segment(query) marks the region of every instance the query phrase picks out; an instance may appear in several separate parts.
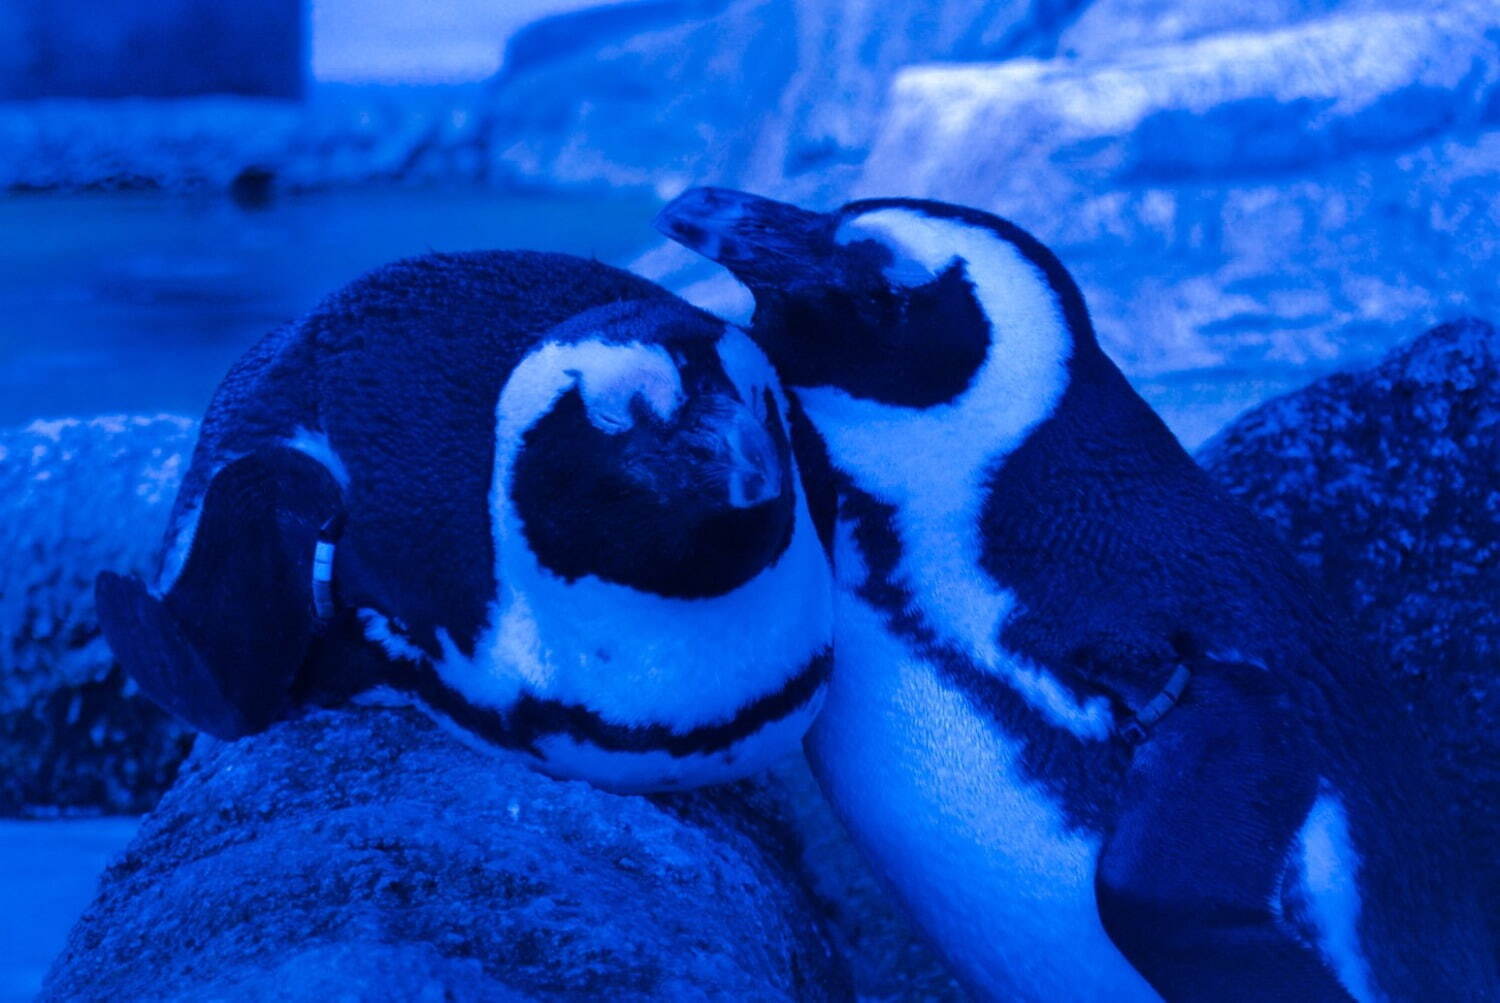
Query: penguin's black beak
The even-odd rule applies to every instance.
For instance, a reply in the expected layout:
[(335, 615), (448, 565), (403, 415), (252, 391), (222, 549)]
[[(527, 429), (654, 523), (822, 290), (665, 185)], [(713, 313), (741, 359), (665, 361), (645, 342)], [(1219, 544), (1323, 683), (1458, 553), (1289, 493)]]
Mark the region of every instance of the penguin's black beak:
[(711, 441), (716, 477), (725, 488), (729, 505), (734, 508), (751, 508), (781, 496), (782, 489), (782, 455), (770, 433), (749, 408), (737, 401), (726, 400), (724, 407), (718, 408), (702, 422), (702, 430)]
[(836, 254), (833, 217), (744, 192), (725, 188), (701, 187), (685, 191), (660, 211), (653, 226), (671, 239), (724, 266), (753, 291), (786, 288), (811, 281)]

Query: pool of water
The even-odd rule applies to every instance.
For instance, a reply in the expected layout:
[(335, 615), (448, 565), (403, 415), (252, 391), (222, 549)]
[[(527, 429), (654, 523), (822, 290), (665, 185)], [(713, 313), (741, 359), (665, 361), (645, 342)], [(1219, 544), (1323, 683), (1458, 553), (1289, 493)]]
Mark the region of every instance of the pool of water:
[(380, 263), (430, 251), (517, 247), (570, 252), (622, 265), (656, 240), (649, 224), (657, 205), (646, 196), (610, 195), (595, 197), (502, 194), (480, 189), (421, 190), (392, 188), (285, 197), (260, 210), (244, 210), (219, 195), (193, 198), (154, 193), (0, 195), (0, 428), (38, 418), (118, 412), (167, 411), (198, 415), (232, 361), (265, 331), (306, 311), (327, 293)]
[(134, 817), (36, 821), (0, 820), (0, 889), (5, 890), (4, 907), (0, 909), (0, 1003), (18, 1003), (35, 998), (52, 959), (63, 947), (69, 930), (91, 900), (103, 868), (123, 850), (140, 825)]

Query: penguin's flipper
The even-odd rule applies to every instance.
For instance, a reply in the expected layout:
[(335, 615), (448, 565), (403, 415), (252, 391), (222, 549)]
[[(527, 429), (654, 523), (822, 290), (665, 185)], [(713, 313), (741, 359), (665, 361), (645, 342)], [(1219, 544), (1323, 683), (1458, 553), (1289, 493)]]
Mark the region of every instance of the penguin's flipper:
[(138, 576), (123, 576), (107, 571), (97, 576), (95, 593), (98, 615), (112, 651), (139, 687), (159, 706), (200, 730), (221, 738), (234, 738), (254, 730), (242, 712), (226, 697), (217, 679), (162, 601), (151, 595)]
[(1103, 847), (1096, 875), (1096, 897), (1101, 919), (1114, 944), (1167, 1000), (1297, 1000), (1351, 1003), (1353, 999), (1318, 952), (1284, 925), (1276, 910), (1288, 855), (1318, 788), (1311, 745), (1268, 672), (1249, 666), (1220, 662), (1197, 662), (1184, 697), (1136, 750), (1119, 815)]
[(339, 486), (327, 469), (300, 451), (271, 447), (234, 461), (216, 473), (205, 492), (189, 552), (179, 575), (164, 596), (153, 596), (140, 580), (103, 572), (96, 583), (97, 609), (106, 638), (123, 667), (155, 702), (195, 727), (219, 738), (232, 739), (265, 728), (287, 710), (293, 685), (318, 625), (312, 591), (312, 565), (320, 530), (341, 511)]

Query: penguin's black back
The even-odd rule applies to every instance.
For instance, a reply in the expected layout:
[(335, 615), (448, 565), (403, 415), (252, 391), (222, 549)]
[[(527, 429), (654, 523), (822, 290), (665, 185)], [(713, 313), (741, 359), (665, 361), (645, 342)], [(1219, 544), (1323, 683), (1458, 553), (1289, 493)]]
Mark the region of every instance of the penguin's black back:
[(495, 451), (495, 411), (500, 390), (513, 368), (546, 331), (575, 314), (610, 303), (670, 296), (648, 280), (601, 263), (560, 254), (508, 251), (429, 254), (384, 265), (335, 292), (301, 320), (268, 334), (238, 361), (222, 383), (205, 415), (195, 456), (174, 509), (174, 534), (224, 462), (270, 444), (283, 444), (304, 431), (324, 437), (346, 473), (344, 505), (350, 516), (340, 543), (340, 588), (345, 605), (381, 609), (402, 625), (408, 638), (436, 657), (441, 652), (435, 629), (441, 624), (461, 651), (470, 652), (496, 588), (494, 552), (488, 507)]
[[(1453, 839), (1438, 805), (1442, 797), (1413, 726), (1382, 677), (1382, 654), (1357, 644), (1343, 614), (1255, 516), (1208, 478), (1102, 352), (1082, 344), (1070, 363), (1069, 384), (1053, 413), (991, 472), (983, 512), (985, 570), (1015, 593), (1017, 611), (1001, 634), (1005, 647), (1051, 667), (1082, 694), (1109, 688), (1135, 706), (1160, 689), (1172, 664), (1187, 652), (1261, 661), (1291, 698), (1274, 712), (1300, 718), (1315, 750), (1306, 769), (1330, 783), (1349, 808), (1349, 824), (1365, 865), (1359, 879), (1368, 896), (1363, 924), (1385, 951), (1405, 958), (1390, 974), (1418, 977), (1426, 958), (1483, 951), (1484, 934), (1473, 928), (1471, 904), (1451, 898), (1466, 885), (1467, 850)], [(1070, 816), (1091, 826), (1106, 823), (1116, 806), (1095, 800), (1099, 777), (1120, 768), (1119, 760), (1093, 753), (1056, 729), (1034, 725), (1026, 731), (1048, 738), (1026, 752), (1032, 768), (1070, 803)], [(1417, 867), (1380, 867), (1379, 860), (1422, 860)], [(1459, 929), (1467, 944), (1452, 943)]]
[(494, 464), (496, 407), (500, 390), (516, 364), (548, 329), (579, 312), (608, 303), (669, 295), (650, 282), (602, 264), (565, 255), (524, 252), (477, 252), (432, 255), (387, 265), (336, 294), (303, 322), (317, 359), (314, 370), (320, 423), (349, 472), (347, 506), (353, 514), (341, 545), (351, 557), (347, 578), (356, 603), (392, 612), (404, 622), (413, 640), (434, 655), (440, 654), (432, 625), (443, 624), (460, 650), (470, 653), (497, 585), (488, 505)]

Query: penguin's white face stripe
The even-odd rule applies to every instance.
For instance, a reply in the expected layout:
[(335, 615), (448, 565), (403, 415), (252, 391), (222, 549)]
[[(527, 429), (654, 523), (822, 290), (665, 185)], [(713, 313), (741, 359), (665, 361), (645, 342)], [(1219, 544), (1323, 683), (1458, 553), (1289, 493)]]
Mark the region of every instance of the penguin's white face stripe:
[[(787, 415), (787, 402), (773, 367), (765, 354), (742, 330), (727, 324), (718, 344), (718, 353), (725, 372), (756, 420), (764, 425), (769, 416), (765, 412), (765, 393), (769, 388), (782, 416)], [(753, 491), (746, 489), (744, 480), (745, 470), (763, 473), (778, 466), (772, 462), (760, 462), (745, 456), (745, 451), (739, 442), (731, 441), (739, 462), (731, 475), (731, 502), (738, 506), (747, 506), (765, 498), (779, 495), (781, 488), (778, 478), (767, 478)]]
[(192, 547), (201, 513), (201, 498), (182, 513), (172, 532), (170, 542), (164, 551), (160, 570), (155, 580), (153, 593), (159, 599), (170, 591), (183, 570)]
[(681, 402), (682, 392), (677, 366), (662, 346), (637, 343), (613, 344), (600, 341), (583, 341), (572, 343), (546, 342), (517, 364), (502, 390), (496, 435), (512, 435), (517, 443), (530, 426), (549, 411), (560, 395), (578, 386), (591, 423), (606, 433), (620, 432), (632, 425), (631, 403), (639, 397), (660, 417), (669, 419)]
[(1104, 699), (1077, 702), (1056, 679), (1039, 667), (1027, 667), (998, 647), (998, 632), (1014, 605), (1014, 596), (989, 580), (981, 570), (980, 516), (989, 472), (1053, 411), (1065, 388), (1072, 343), (1061, 306), (1042, 272), (1014, 246), (989, 230), (901, 207), (863, 213), (840, 231), (845, 240), (880, 239), (896, 254), (934, 272), (960, 258), (991, 328), (991, 350), (966, 391), (953, 401), (927, 408), (911, 408), (856, 398), (839, 388), (819, 387), (798, 391), (808, 415), (826, 441), (832, 462), (862, 490), (895, 507), (902, 554), (899, 577), (930, 624), (949, 640), (963, 646), (977, 663), (994, 669), (1050, 720), (1083, 738), (1102, 739), (1109, 735), (1113, 718)]
[[(588, 576), (570, 583), (539, 564), (528, 544), (511, 498), (511, 473), (525, 431), (567, 387), (584, 353), (563, 353), (551, 345), (525, 360), (502, 390), (497, 406), (496, 454), (490, 500), (500, 591), (471, 659), (448, 657), (439, 669), (446, 683), (473, 703), (503, 710), (523, 691), (542, 699), (586, 707), (614, 723), (628, 726), (663, 725), (678, 731), (731, 720), (749, 702), (778, 690), (832, 640), (828, 567), (804, 500), (799, 495), (791, 542), (775, 563), (729, 594), (707, 599), (671, 599)], [(744, 393), (774, 383), (774, 372), (759, 351), (740, 332), (730, 332), (721, 344), (721, 362)], [(654, 354), (633, 356), (642, 365), (655, 365)]]
[(784, 414), (787, 407), (787, 402), (772, 365), (762, 350), (739, 327), (727, 326), (718, 346), (720, 359), (726, 373), (742, 397), (759, 415), (765, 389), (770, 389)]
[(380, 646), (391, 658), (420, 664), (427, 661), (427, 656), (407, 639), (401, 631), (384, 615), (373, 609), (361, 608), (357, 612), (364, 636), (372, 642)]
[(286, 441), (286, 446), (301, 452), (322, 465), (342, 488), (347, 489), (350, 482), (349, 474), (342, 460), (333, 449), (327, 435), (320, 431), (315, 431), (302, 427), (298, 427), (291, 438)]
[(904, 209), (883, 209), (870, 212), (844, 222), (835, 233), (835, 242), (842, 245), (872, 240), (886, 247), (892, 254), (892, 262), (883, 269), (884, 276), (895, 285), (903, 287), (916, 287), (930, 282), (960, 255), (953, 248), (942, 241), (941, 235), (923, 231), (920, 223), (932, 219)]
[(1358, 928), (1361, 900), (1357, 882), (1360, 860), (1352, 844), (1342, 803), (1336, 795), (1325, 789), (1314, 803), (1298, 835), (1294, 852), (1294, 866), (1318, 937), (1319, 947), (1345, 989), (1360, 1003), (1372, 1003), (1382, 998), (1374, 991), (1369, 965), (1361, 948)]

